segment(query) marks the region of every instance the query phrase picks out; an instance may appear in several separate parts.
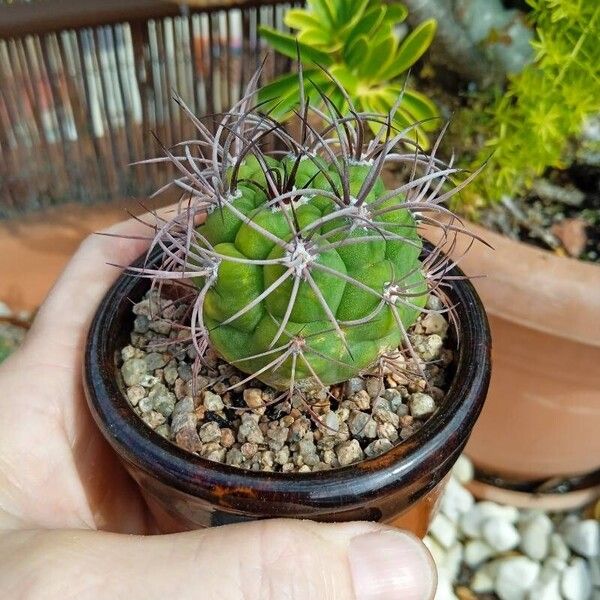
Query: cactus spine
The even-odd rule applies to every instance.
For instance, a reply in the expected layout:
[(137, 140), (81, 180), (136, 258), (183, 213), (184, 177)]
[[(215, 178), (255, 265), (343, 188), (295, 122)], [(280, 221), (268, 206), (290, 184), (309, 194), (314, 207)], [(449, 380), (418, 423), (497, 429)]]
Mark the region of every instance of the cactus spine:
[[(302, 99), (297, 111), (301, 131), (297, 139), (273, 119), (252, 108), (258, 74), (252, 80), (242, 100), (223, 116), (214, 134), (176, 98), (198, 130), (199, 139), (165, 149), (165, 160), (174, 163), (179, 175), (172, 183), (183, 191), (176, 217), (159, 223), (152, 247), (160, 245), (164, 252), (161, 268), (147, 274), (156, 280), (190, 278), (196, 287), (189, 331), (200, 359), (208, 346), (249, 376), (236, 386), (256, 377), (276, 389), (292, 392), (308, 386), (327, 386), (357, 375), (403, 344), (408, 353), (406, 331), (424, 308), (428, 294), (444, 295), (441, 286), (450, 263), (441, 250), (451, 246), (457, 220), (441, 205), (472, 178), (448, 190), (448, 178), (458, 170), (435, 159), (437, 143), (429, 156), (392, 125), (395, 107), (389, 115), (359, 113), (349, 104), (348, 116), (342, 116), (325, 96), (326, 113)], [(387, 190), (380, 176), (385, 165), (391, 162), (408, 164), (409, 175), (399, 187)], [(425, 250), (418, 229), (423, 223), (440, 228), (442, 241), (434, 248)], [(383, 124), (375, 138), (367, 139), (370, 123)], [(263, 148), (270, 139), (280, 150), (269, 152)], [(311, 112), (323, 125), (318, 131), (312, 124)]]

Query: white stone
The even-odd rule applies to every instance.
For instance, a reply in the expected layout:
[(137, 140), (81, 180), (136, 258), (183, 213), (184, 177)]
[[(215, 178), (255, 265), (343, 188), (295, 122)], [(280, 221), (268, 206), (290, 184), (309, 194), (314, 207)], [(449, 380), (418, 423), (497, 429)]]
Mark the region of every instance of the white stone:
[(569, 566), (564, 571), (562, 575), (561, 590), (563, 595), (566, 600), (589, 600), (592, 593), (592, 588), (591, 577), (585, 560), (581, 558), (574, 558)]
[(0, 301), (0, 317), (10, 317), (12, 316), (12, 312), (6, 303)]
[(446, 558), (446, 552), (442, 546), (431, 536), (427, 535), (423, 540), (424, 545), (427, 547), (430, 552), (435, 563), (438, 567), (444, 563)]
[(437, 588), (434, 600), (458, 600), (457, 596), (454, 593), (453, 587), (451, 582), (446, 578), (442, 575), (439, 575)]
[(472, 591), (480, 593), (492, 593), (494, 590), (495, 583), (500, 566), (505, 559), (496, 559), (481, 565), (475, 572), (470, 585)]
[(568, 563), (564, 560), (560, 559), (556, 557), (550, 556), (543, 563), (542, 569), (542, 573), (553, 573), (562, 574), (566, 567)]
[(561, 600), (562, 598), (560, 591), (562, 574), (567, 565), (564, 561), (555, 557), (548, 557), (544, 562), (539, 576), (529, 593), (528, 600)]
[(495, 518), (513, 524), (517, 522), (519, 515), (518, 509), (511, 506), (503, 506), (490, 501), (484, 501), (476, 504), (466, 513), (462, 517), (460, 523), (460, 527), (463, 533), (469, 537), (481, 537), (481, 527), (486, 520)]
[(450, 520), (447, 516), (442, 513), (438, 513), (434, 518), (430, 526), (429, 532), (444, 548), (448, 549), (456, 542), (457, 536), (457, 528), (455, 523)]
[(589, 560), (588, 565), (590, 571), (592, 583), (595, 587), (600, 587), (600, 558), (596, 557)]
[(579, 554), (586, 557), (594, 557), (600, 555), (600, 522), (591, 519), (579, 521), (567, 526), (565, 530), (564, 537), (566, 542), (570, 548)]
[(339, 419), (336, 413), (330, 410), (325, 416), (325, 425), (331, 430), (335, 432), (339, 431)]
[(452, 470), (452, 474), (463, 486), (469, 483), (473, 480), (474, 474), (474, 468), (472, 463), (466, 455), (461, 455), (458, 459), (454, 466)]
[(471, 510), (475, 503), (473, 496), (466, 488), (462, 487), (456, 479), (450, 478), (448, 482), (444, 493), (440, 502), (440, 511), (448, 517), (451, 521), (457, 522), (461, 516)]
[(527, 596), (528, 600), (563, 600), (560, 591), (560, 586), (561, 580), (559, 575), (554, 575), (553, 577), (545, 578), (540, 577), (534, 584)]
[(501, 600), (525, 600), (530, 590), (533, 586), (538, 576), (540, 569), (539, 564), (524, 556), (503, 559), (499, 567), (495, 583), (494, 590)]
[(461, 542), (457, 542), (447, 550), (446, 557), (441, 568), (441, 569), (446, 575), (450, 581), (454, 582), (458, 578), (463, 560), (464, 551)]
[(549, 517), (542, 513), (532, 517), (520, 525), (519, 529), (521, 536), (520, 548), (522, 552), (534, 560), (541, 561), (548, 555), (550, 543), (550, 536), (553, 530), (553, 524)]
[(496, 575), (494, 571), (489, 569), (487, 564), (477, 570), (473, 575), (470, 582), (470, 589), (477, 594), (488, 594), (493, 592), (495, 584), (495, 577)]
[(410, 396), (408, 404), (411, 415), (416, 418), (421, 418), (430, 415), (435, 411), (436, 407), (434, 399), (430, 395), (420, 392), (416, 392)]
[(483, 539), (493, 548), (500, 553), (508, 551), (517, 547), (520, 541), (520, 535), (516, 528), (512, 523), (496, 518), (491, 518), (482, 523), (481, 530)]
[(551, 556), (555, 557), (564, 561), (568, 560), (571, 556), (571, 552), (560, 534), (556, 533), (552, 533), (550, 537), (550, 552)]
[(482, 540), (476, 539), (468, 541), (465, 545), (464, 559), (466, 564), (471, 568), (475, 568), (495, 555), (496, 551), (489, 544)]
[(565, 535), (568, 529), (572, 526), (581, 521), (580, 517), (575, 514), (568, 514), (560, 523), (559, 528), (560, 534)]

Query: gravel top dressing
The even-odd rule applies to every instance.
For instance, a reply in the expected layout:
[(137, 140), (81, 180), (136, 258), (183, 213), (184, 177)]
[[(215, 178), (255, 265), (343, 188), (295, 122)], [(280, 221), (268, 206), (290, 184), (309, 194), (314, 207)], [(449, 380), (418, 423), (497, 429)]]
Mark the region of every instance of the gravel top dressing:
[(434, 600), (597, 600), (600, 596), (600, 500), (583, 511), (567, 513), (548, 513), (533, 509), (521, 509), (488, 501), (477, 502), (466, 487), (473, 478), (473, 465), (463, 455), (453, 468), (452, 475), (440, 502), (440, 511), (431, 523), (429, 532), (424, 541), (430, 550), (438, 568), (438, 589)]
[[(194, 375), (195, 350), (189, 340), (189, 332), (170, 324), (188, 310), (187, 306), (160, 298), (155, 290), (133, 307), (135, 318), (130, 344), (121, 350), (120, 368), (131, 407), (149, 427), (182, 448), (211, 460), (254, 471), (307, 472), (345, 466), (383, 453), (410, 436), (430, 418), (444, 398), (453, 356), (448, 335), (448, 320), (441, 314), (432, 312), (421, 315), (408, 333), (421, 367), (416, 366), (415, 358), (400, 351), (384, 357), (371, 372), (327, 388), (316, 387), (295, 392), (291, 398), (242, 373), (209, 352), (203, 365)], [(440, 310), (439, 300), (431, 297), (429, 308)]]

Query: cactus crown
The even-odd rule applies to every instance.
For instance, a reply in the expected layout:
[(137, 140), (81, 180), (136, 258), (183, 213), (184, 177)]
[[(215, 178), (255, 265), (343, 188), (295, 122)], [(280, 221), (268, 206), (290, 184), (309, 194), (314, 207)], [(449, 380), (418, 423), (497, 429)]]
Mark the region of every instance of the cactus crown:
[[(473, 177), (454, 187), (449, 179), (458, 169), (435, 158), (438, 141), (429, 156), (392, 125), (395, 107), (389, 115), (356, 112), (349, 98), (350, 113), (343, 116), (325, 96), (321, 99), (322, 112), (303, 97), (297, 109), (300, 134), (294, 138), (281, 124), (252, 105), (259, 74), (255, 74), (242, 100), (221, 117), (214, 133), (184, 105), (180, 98), (175, 99), (197, 127), (198, 139), (164, 148), (165, 156), (156, 160), (171, 161), (180, 175), (171, 183), (183, 192), (173, 218), (158, 219), (150, 252), (158, 245), (163, 253), (160, 266), (136, 271), (159, 285), (165, 280), (194, 282), (184, 284), (194, 299), (191, 311), (180, 323), (185, 327), (201, 361), (208, 347), (249, 376), (235, 386), (255, 377), (286, 394), (342, 381), (374, 366), (402, 344), (405, 351), (413, 354), (405, 334), (423, 308), (430, 293), (443, 299), (447, 271), (454, 264), (443, 252), (452, 249), (460, 223), (442, 204)], [(403, 184), (388, 191), (380, 176), (386, 163), (404, 164), (408, 173)], [(417, 228), (422, 224), (440, 228), (439, 243), (434, 247), (424, 246)], [(383, 125), (374, 138), (367, 133), (372, 121)], [(267, 140), (275, 141), (279, 150), (266, 151)]]

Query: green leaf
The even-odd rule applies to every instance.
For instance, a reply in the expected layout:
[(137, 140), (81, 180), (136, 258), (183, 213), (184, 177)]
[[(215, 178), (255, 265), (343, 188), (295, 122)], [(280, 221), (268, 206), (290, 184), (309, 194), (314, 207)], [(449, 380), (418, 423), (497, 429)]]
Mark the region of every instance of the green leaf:
[(394, 35), (392, 27), (390, 23), (385, 21), (380, 24), (376, 30), (372, 30), (372, 33), (369, 38), (372, 45), (377, 45), (383, 42), (385, 39), (390, 38), (396, 39), (396, 36)]
[(336, 64), (331, 67), (330, 71), (332, 76), (343, 86), (347, 93), (351, 96), (355, 95), (360, 81), (349, 69), (346, 65), (340, 64)]
[(393, 51), (395, 46), (395, 39), (390, 35), (378, 43), (371, 43), (369, 53), (362, 62), (357, 67), (358, 73), (360, 77), (371, 81), (376, 80), (376, 74), (384, 57), (388, 58), (393, 55)]
[(346, 2), (349, 6), (349, 8), (345, 14), (347, 15), (344, 20), (340, 22), (339, 36), (347, 42), (352, 41), (350, 37), (354, 28), (359, 22), (363, 20), (365, 11), (368, 8), (369, 0), (340, 0)]
[(351, 43), (354, 40), (359, 36), (364, 35), (368, 35), (371, 31), (376, 29), (382, 21), (385, 14), (385, 8), (380, 6), (370, 8), (366, 11), (362, 19), (359, 20), (348, 36), (347, 41)]
[(429, 149), (430, 145), (428, 137), (420, 125), (415, 126), (415, 122), (410, 115), (405, 112), (401, 106), (394, 116), (393, 121), (392, 120), (394, 126), (399, 132), (410, 127), (410, 131), (406, 135), (407, 138), (417, 142), (423, 150)]
[(433, 18), (422, 23), (411, 32), (402, 42), (395, 58), (393, 62), (385, 72), (381, 73), (381, 77), (386, 80), (393, 80), (408, 69), (421, 57), (431, 44), (437, 28), (437, 23)]
[(335, 3), (337, 8), (336, 12), (337, 18), (337, 23), (340, 25), (344, 25), (348, 23), (352, 19), (356, 12), (356, 8), (352, 5), (354, 4), (353, 0), (337, 0)]
[(345, 49), (344, 59), (350, 68), (356, 68), (368, 53), (369, 46), (368, 41), (366, 36), (361, 36)]
[(331, 42), (328, 32), (321, 29), (308, 28), (301, 31), (298, 35), (298, 41), (314, 49), (319, 46), (323, 46), (328, 47), (329, 52), (334, 49), (329, 46)]
[(262, 25), (259, 29), (261, 36), (268, 41), (271, 46), (280, 53), (293, 59), (297, 58), (298, 50), (302, 61), (316, 63), (328, 66), (332, 64), (332, 59), (329, 54), (301, 43), (299, 42), (291, 35), (282, 33), (274, 29)]
[(328, 0), (309, 0), (309, 5), (312, 9), (317, 17), (318, 18), (324, 20), (324, 22), (329, 28), (333, 28), (336, 23), (336, 16), (330, 3)]
[(323, 23), (316, 16), (303, 9), (289, 9), (284, 16), (284, 22), (288, 27), (302, 30), (306, 28), (323, 28)]
[[(421, 125), (422, 129), (426, 131), (435, 131), (440, 125), (440, 120), (436, 119), (440, 114), (436, 104), (425, 95), (411, 89), (404, 92), (402, 107), (416, 121), (427, 121)], [(398, 94), (401, 92), (398, 87)]]
[(291, 74), (278, 79), (258, 91), (258, 101), (261, 112), (270, 114), (274, 119), (283, 120), (288, 116), (295, 105), (299, 103), (300, 96), (298, 79), (296, 74)]
[[(397, 99), (397, 95), (390, 93), (388, 88), (368, 95), (361, 99), (371, 112), (375, 112), (384, 116), (388, 115)], [(392, 121), (392, 123), (395, 129), (394, 134), (414, 125), (415, 121), (403, 108), (403, 102), (396, 112)], [(420, 125), (412, 128), (407, 134), (407, 138), (418, 142), (424, 150), (430, 146), (427, 135)], [(376, 135), (381, 127), (378, 123), (370, 123), (370, 128)]]
[[(297, 73), (292, 73), (280, 77), (272, 82), (264, 86), (258, 90), (258, 101), (261, 111), (265, 113), (269, 112), (272, 117), (278, 120), (284, 120), (289, 117), (292, 110), (300, 102), (299, 83), (299, 78)], [(320, 70), (314, 69), (304, 70), (304, 86), (308, 96), (312, 89), (312, 98), (316, 93), (312, 82), (319, 84), (325, 83), (325, 76)]]
[(404, 21), (408, 15), (408, 10), (404, 5), (399, 3), (387, 5), (387, 9), (385, 19), (396, 24)]

